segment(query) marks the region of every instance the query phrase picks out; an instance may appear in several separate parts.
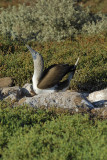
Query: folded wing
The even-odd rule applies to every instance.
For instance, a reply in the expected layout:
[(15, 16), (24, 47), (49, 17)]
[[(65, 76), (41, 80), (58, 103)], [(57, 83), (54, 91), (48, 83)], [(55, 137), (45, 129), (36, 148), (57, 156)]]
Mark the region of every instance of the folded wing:
[(76, 69), (75, 65), (69, 66), (71, 65), (65, 64), (56, 64), (51, 66), (45, 70), (44, 71), (42, 76), (37, 86), (38, 88), (43, 89), (50, 88), (57, 84), (58, 82), (59, 84), (60, 79), (61, 81), (63, 77), (68, 73), (75, 70)]

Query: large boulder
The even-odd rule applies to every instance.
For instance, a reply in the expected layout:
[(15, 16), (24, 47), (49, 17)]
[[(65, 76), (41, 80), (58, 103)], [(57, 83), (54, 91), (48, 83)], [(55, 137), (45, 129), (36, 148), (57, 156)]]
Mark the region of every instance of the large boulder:
[(91, 109), (95, 107), (80, 93), (76, 92), (67, 91), (65, 92), (59, 92), (47, 94), (43, 94), (37, 95), (34, 96), (29, 98), (30, 97), (26, 97), (22, 100), (22, 98), (19, 102), (20, 105), (22, 101), (22, 105), (23, 104), (27, 104), (33, 107), (38, 108), (42, 106), (43, 106), (47, 108), (51, 106), (52, 107), (57, 107), (55, 108), (59, 107), (63, 108), (72, 109), (78, 112), (79, 107), (80, 108), (87, 109)]
[(76, 112), (86, 112), (88, 111), (93, 114), (101, 117), (106, 118), (107, 116), (107, 89), (102, 90), (93, 92), (94, 93), (81, 93), (74, 91), (70, 91), (70, 90), (63, 92), (59, 92), (47, 94), (44, 94), (36, 95), (33, 90), (32, 84), (26, 83), (21, 89), (19, 86), (9, 87), (0, 88), (0, 100), (6, 100), (10, 99), (13, 103), (13, 106), (19, 106), (17, 105), (27, 104), (31, 106), (32, 107), (38, 108), (44, 106), (42, 107), (48, 108), (52, 107), (66, 109), (73, 111), (73, 113)]

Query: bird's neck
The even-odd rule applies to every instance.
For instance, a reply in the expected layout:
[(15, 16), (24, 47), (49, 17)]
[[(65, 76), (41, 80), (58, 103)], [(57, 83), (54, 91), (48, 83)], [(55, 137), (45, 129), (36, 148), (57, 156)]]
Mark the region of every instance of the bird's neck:
[(38, 60), (34, 60), (34, 70), (33, 79), (32, 80), (34, 85), (37, 85), (41, 77), (43, 72), (44, 64), (42, 56), (40, 56), (36, 59)]

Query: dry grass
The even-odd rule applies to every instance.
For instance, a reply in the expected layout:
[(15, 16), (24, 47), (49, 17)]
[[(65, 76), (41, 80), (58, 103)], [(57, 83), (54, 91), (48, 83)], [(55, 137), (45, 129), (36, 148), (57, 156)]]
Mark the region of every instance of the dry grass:
[(6, 8), (10, 5), (11, 6), (18, 6), (16, 5), (21, 4), (25, 2), (27, 0), (0, 0), (0, 7), (2, 7)]
[[(107, 0), (93, 0), (95, 1), (91, 0), (80, 0), (79, 4), (80, 2), (84, 7), (88, 7), (86, 6), (90, 7), (91, 11), (95, 13), (101, 11), (103, 13), (107, 13)], [(31, 1), (27, 0), (0, 0), (0, 7), (2, 7), (7, 8), (9, 5), (14, 6), (18, 6), (16, 5), (26, 3), (26, 5), (32, 5), (33, 3), (34, 2), (38, 0), (29, 0)]]
[(82, 3), (84, 7), (90, 7), (90, 10), (95, 13), (98, 12), (102, 11), (100, 12), (105, 13), (107, 13), (107, 0), (93, 0), (95, 1), (91, 0), (80, 0), (83, 1), (79, 3)]
[(27, 0), (0, 0), (0, 7), (6, 8), (10, 5), (11, 6), (19, 6), (17, 5), (25, 3), (27, 5), (32, 5), (33, 1), (34, 2), (38, 0), (29, 0), (31, 1)]

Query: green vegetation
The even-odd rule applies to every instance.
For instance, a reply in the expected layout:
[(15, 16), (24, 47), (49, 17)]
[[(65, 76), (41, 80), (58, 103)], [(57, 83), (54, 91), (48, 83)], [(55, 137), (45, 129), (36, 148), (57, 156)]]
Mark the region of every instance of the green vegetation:
[[(99, 35), (87, 37), (79, 37), (74, 41), (69, 40), (69, 39), (62, 42), (51, 42), (39, 43), (35, 42), (29, 43), (30, 46), (40, 53), (41, 53), (44, 58), (45, 66), (46, 67), (47, 67), (52, 64), (57, 63), (65, 63), (74, 64), (77, 58), (80, 57), (80, 60), (78, 65), (77, 70), (73, 79), (71, 82), (71, 88), (73, 89), (80, 90), (89, 91), (99, 90), (106, 87), (107, 82), (106, 77), (106, 55), (107, 51), (105, 34), (101, 34), (103, 35)], [(22, 44), (22, 45), (17, 42), (3, 41), (1, 39), (1, 43), (0, 48), (1, 48), (0, 63), (0, 77), (4, 77), (9, 76), (13, 77), (15, 81), (15, 85), (17, 84), (21, 86), (22, 86), (27, 82), (32, 82), (33, 68), (33, 64), (32, 57), (30, 53), (26, 47)]]
[[(48, 1), (41, 0), (39, 1), (34, 1), (35, 5), (30, 5), (20, 4), (19, 7), (9, 7), (6, 9), (1, 9), (0, 20), (0, 29), (1, 33), (0, 40), (0, 77), (10, 76), (14, 78), (15, 83), (21, 86), (27, 82), (31, 82), (33, 71), (33, 64), (31, 56), (27, 49), (24, 45), (27, 43), (34, 48), (43, 55), (45, 62), (45, 67), (57, 62), (60, 63), (67, 63), (74, 64), (77, 58), (80, 57), (78, 68), (74, 78), (71, 83), (72, 89), (75, 89), (87, 91), (92, 91), (101, 89), (106, 87), (106, 55), (107, 49), (106, 44), (107, 36), (107, 32), (106, 28), (107, 24), (106, 17), (102, 14), (93, 14), (88, 10), (84, 9), (80, 6), (72, 1), (67, 0), (60, 3), (59, 4), (60, 0), (56, 0)], [(65, 41), (56, 42), (59, 40), (67, 38), (68, 37)], [(46, 41), (48, 42), (41, 42)]]
[[(93, 0), (95, 1), (91, 0), (75, 0), (78, 4), (82, 3), (81, 4), (86, 7), (88, 6), (89, 7), (91, 11), (95, 13), (101, 11), (99, 12), (106, 13), (107, 13), (107, 9), (106, 5), (107, 1), (105, 0)], [(10, 5), (11, 6), (18, 6), (19, 4), (23, 4), (24, 3), (29, 6), (30, 5), (34, 5), (32, 4), (38, 1), (36, 0), (29, 0), (31, 1), (27, 0), (0, 0), (0, 7), (2, 7), (6, 8)]]
[[(5, 7), (0, 9), (0, 77), (4, 77), (9, 76), (14, 78), (14, 84), (22, 86), (27, 82), (31, 82), (33, 71), (33, 63), (31, 55), (25, 45), (27, 43), (34, 49), (42, 54), (45, 62), (45, 67), (55, 63), (65, 63), (74, 64), (78, 57), (80, 57), (80, 59), (77, 70), (71, 83), (71, 88), (81, 91), (86, 91), (90, 92), (106, 88), (107, 84), (107, 75), (106, 71), (107, 65), (106, 59), (107, 51), (107, 31), (106, 27), (107, 25), (106, 16), (102, 14), (97, 14), (97, 10), (104, 8), (105, 0), (101, 1), (97, 0), (92, 3), (92, 0), (81, 0), (86, 7), (90, 1), (92, 13), (87, 9), (83, 9), (79, 4), (74, 4), (73, 0), (64, 0), (59, 4), (60, 0), (34, 0), (29, 1), (25, 0), (9, 0), (11, 1), (4, 0), (0, 1), (0, 6)], [(0, 101), (0, 160), (46, 160), (50, 159), (55, 160), (107, 160), (106, 153), (106, 132), (107, 128), (106, 125), (107, 121), (98, 119), (91, 114), (85, 114), (83, 115), (79, 114), (71, 115), (68, 111), (55, 109), (45, 110), (42, 108), (37, 110), (26, 106), (13, 107), (12, 102)], [(94, 5), (96, 1), (97, 6), (93, 8)], [(9, 4), (14, 7), (9, 7)], [(21, 3), (25, 2), (25, 4)]]
[[(58, 113), (53, 110), (47, 111), (42, 109), (36, 110), (25, 106), (13, 108), (11, 107), (12, 105), (5, 102), (0, 103), (0, 153), (1, 159), (6, 160), (20, 160), (18, 159), (25, 160), (45, 160), (50, 160), (48, 159), (59, 160), (82, 159), (87, 160), (91, 159), (98, 160), (106, 160), (106, 121), (103, 121), (95, 119), (90, 120), (88, 115), (71, 115), (67, 113)], [(10, 107), (6, 106), (10, 105)]]
[(46, 0), (48, 1), (42, 0), (40, 0), (32, 6), (27, 6), (24, 4), (17, 7), (13, 6), (14, 7), (9, 7), (6, 9), (1, 9), (0, 20), (0, 34), (9, 38), (13, 40), (24, 40), (25, 42), (30, 40), (36, 40), (41, 42), (44, 41), (56, 40), (60, 40), (64, 39), (68, 37), (73, 37), (81, 33), (82, 34), (92, 34), (99, 33), (105, 30), (107, 25), (107, 18), (105, 15), (101, 14), (92, 14), (88, 9), (84, 9), (79, 5), (77, 3), (75, 4), (73, 0), (63, 0), (62, 2), (59, 0)]

